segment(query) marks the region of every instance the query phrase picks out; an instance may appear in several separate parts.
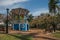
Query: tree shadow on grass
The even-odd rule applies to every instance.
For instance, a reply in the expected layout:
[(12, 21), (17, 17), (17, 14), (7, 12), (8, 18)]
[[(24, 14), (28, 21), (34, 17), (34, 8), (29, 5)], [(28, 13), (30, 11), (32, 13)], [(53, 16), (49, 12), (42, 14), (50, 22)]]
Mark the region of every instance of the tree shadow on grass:
[(31, 36), (27, 35), (19, 35), (21, 36), (17, 35), (12, 35), (10, 34), (8, 35), (13, 36), (19, 39), (24, 40), (31, 40), (33, 38)]
[[(33, 35), (37, 35), (37, 33), (30, 33), (30, 34), (26, 34), (26, 35), (20, 35), (19, 33), (18, 35), (15, 34), (15, 35), (14, 34), (7, 34), (11, 36), (13, 36), (19, 39), (21, 39), (21, 40), (32, 40), (33, 37)], [(19, 36), (20, 35), (20, 36)]]

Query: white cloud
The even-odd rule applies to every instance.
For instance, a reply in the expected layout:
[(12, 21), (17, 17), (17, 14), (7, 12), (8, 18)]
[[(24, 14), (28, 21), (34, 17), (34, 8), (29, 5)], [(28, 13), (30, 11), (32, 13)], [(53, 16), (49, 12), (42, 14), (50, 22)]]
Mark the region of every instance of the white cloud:
[(29, 0), (0, 0), (0, 6), (4, 6), (11, 5), (15, 3), (21, 2), (25, 2)]
[(32, 13), (33, 16), (37, 16), (41, 14), (42, 13), (48, 13), (48, 9), (44, 8), (40, 8), (38, 9), (37, 9), (33, 12)]

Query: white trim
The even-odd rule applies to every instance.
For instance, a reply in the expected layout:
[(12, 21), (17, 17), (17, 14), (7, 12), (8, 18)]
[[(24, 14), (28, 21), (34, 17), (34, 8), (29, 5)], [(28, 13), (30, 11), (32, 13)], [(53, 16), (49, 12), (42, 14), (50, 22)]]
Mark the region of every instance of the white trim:
[(13, 25), (13, 31), (14, 29), (14, 23)]
[(27, 31), (27, 27), (25, 23), (25, 31)]
[(20, 30), (20, 23), (19, 25), (19, 32)]

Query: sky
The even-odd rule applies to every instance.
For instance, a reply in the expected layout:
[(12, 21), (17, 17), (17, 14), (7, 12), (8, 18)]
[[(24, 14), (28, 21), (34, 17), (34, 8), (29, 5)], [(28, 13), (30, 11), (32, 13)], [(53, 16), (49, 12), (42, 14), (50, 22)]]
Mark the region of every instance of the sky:
[(42, 13), (48, 13), (48, 0), (0, 0), (0, 13), (6, 14), (6, 8), (9, 8), (10, 10), (14, 8), (24, 8), (29, 10), (30, 11), (30, 15), (31, 13), (33, 16), (37, 16), (41, 14)]

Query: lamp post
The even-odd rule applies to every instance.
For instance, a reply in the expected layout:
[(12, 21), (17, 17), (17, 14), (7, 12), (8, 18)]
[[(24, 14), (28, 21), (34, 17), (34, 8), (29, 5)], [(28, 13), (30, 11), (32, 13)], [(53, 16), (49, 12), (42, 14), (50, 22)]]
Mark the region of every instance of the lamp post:
[(6, 26), (6, 33), (8, 33), (8, 17), (9, 9), (7, 7), (6, 11), (7, 9), (7, 15)]

